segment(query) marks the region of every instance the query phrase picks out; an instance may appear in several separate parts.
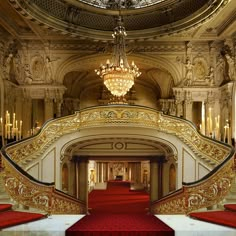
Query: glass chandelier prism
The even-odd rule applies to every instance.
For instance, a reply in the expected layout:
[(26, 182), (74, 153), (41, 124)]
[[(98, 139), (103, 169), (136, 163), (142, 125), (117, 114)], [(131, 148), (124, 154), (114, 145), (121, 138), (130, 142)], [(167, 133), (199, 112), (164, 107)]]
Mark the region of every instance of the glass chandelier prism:
[(113, 95), (117, 97), (121, 97), (125, 95), (131, 88), (134, 84), (134, 79), (139, 76), (140, 76), (141, 72), (140, 72), (138, 67), (132, 61), (131, 67), (128, 63), (125, 50), (125, 38), (127, 34), (124, 27), (122, 23), (121, 17), (119, 17), (117, 21), (117, 25), (114, 29), (112, 36), (114, 39), (114, 43), (113, 54), (111, 60), (107, 60), (105, 65), (102, 64), (99, 69), (94, 71), (104, 80), (104, 84), (111, 93)]

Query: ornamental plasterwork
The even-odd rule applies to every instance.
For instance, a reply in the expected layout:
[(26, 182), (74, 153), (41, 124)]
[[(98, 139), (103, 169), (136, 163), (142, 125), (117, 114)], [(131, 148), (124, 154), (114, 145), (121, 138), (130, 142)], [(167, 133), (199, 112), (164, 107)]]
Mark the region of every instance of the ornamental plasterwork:
[(97, 153), (94, 155), (104, 155), (108, 153), (110, 154), (110, 151), (118, 151), (121, 153), (128, 153), (132, 155), (139, 150), (139, 154), (143, 155), (145, 152), (148, 156), (153, 155), (165, 155), (166, 157), (175, 156), (177, 151), (175, 147), (165, 140), (161, 139), (157, 141), (153, 141), (140, 138), (139, 139), (135, 138), (120, 138), (116, 137), (110, 138), (95, 138), (91, 137), (91, 140), (80, 141), (80, 139), (71, 140), (70, 142), (66, 143), (61, 151), (61, 155), (62, 159), (66, 156), (70, 158), (74, 155), (78, 156), (82, 155), (86, 155), (87, 152), (91, 154), (92, 153)]
[[(39, 134), (16, 145), (12, 145), (6, 148), (6, 152), (11, 159), (16, 163), (22, 164), (30, 158), (31, 159), (44, 152), (54, 142), (63, 135), (75, 132), (79, 129), (96, 127), (113, 126), (125, 126), (129, 124), (133, 126), (146, 127), (156, 129), (157, 131), (167, 133), (176, 136), (192, 149), (194, 153), (203, 157), (214, 163), (219, 164), (229, 156), (232, 152), (231, 148), (222, 144), (208, 139), (202, 136), (195, 130), (191, 124), (186, 121), (180, 120), (178, 118), (166, 116), (151, 109), (147, 109), (133, 106), (128, 108), (121, 107), (101, 107), (86, 109), (74, 115), (64, 117), (48, 122)], [(21, 177), (15, 176), (18, 172), (14, 171), (7, 159), (3, 156), (4, 166), (6, 167), (5, 176), (5, 182), (10, 183), (8, 191), (13, 198), (18, 196), (19, 203), (26, 203), (34, 207), (33, 201), (29, 200), (32, 196), (32, 191), (39, 187), (36, 183), (29, 185), (29, 180), (24, 176), (26, 182), (22, 183)], [(223, 172), (216, 172), (221, 176), (216, 177), (217, 183), (213, 180), (212, 184), (216, 184), (220, 192), (216, 195), (221, 198), (228, 189), (232, 176), (230, 167), (232, 166), (230, 162), (222, 167)], [(66, 199), (61, 199), (58, 195), (54, 196), (49, 195), (52, 202), (52, 209), (46, 209), (51, 212), (55, 203), (59, 204), (59, 211), (64, 209), (65, 205), (71, 206)], [(47, 195), (39, 199), (41, 208), (47, 208)], [(183, 203), (183, 197), (178, 197), (174, 204), (181, 206)], [(206, 194), (209, 199), (209, 203), (213, 201), (210, 196)], [(84, 205), (78, 206), (83, 207), (77, 211), (82, 211)], [(196, 206), (203, 207), (200, 203)], [(221, 190), (223, 185), (225, 190)], [(16, 186), (16, 188), (11, 188), (11, 186)]]
[(193, 68), (194, 72), (194, 82), (195, 80), (197, 84), (198, 80), (200, 82), (205, 82), (208, 71), (208, 66), (206, 60), (202, 57), (197, 57), (193, 59), (194, 69)]
[(160, 214), (187, 214), (192, 211), (203, 208), (215, 205), (216, 204), (225, 198), (231, 186), (232, 181), (235, 175), (232, 167), (233, 157), (223, 167), (209, 178), (198, 183), (193, 185), (185, 185), (181, 191), (180, 190), (173, 194), (154, 203), (151, 207), (152, 212)]
[(203, 101), (207, 102), (214, 101), (222, 96), (220, 90), (220, 88), (210, 88), (212, 89), (206, 88), (202, 88), (192, 87), (186, 88), (188, 87), (183, 88), (175, 87), (174, 89), (173, 87), (174, 95), (177, 101), (183, 101), (187, 99), (187, 100), (189, 99), (193, 101)]
[(21, 86), (17, 89), (23, 91), (23, 94), (24, 98), (31, 99), (46, 99), (44, 100), (50, 99), (54, 99), (55, 102), (63, 99), (63, 95), (66, 89), (64, 86), (60, 85), (43, 85), (39, 84), (34, 86), (28, 85)]
[(85, 203), (77, 199), (71, 197), (61, 192), (56, 192), (54, 184), (49, 185), (37, 184), (33, 181), (31, 181), (21, 173), (17, 171), (14, 171), (13, 167), (6, 162), (4, 162), (4, 167), (3, 176), (7, 192), (17, 202), (25, 206), (27, 206), (42, 210), (50, 214), (86, 214), (86, 208)]
[(32, 58), (31, 59), (31, 68), (33, 81), (36, 83), (44, 83), (44, 80), (43, 73), (42, 73), (44, 69), (44, 60), (42, 56), (36, 56)]
[(113, 126), (121, 125), (124, 126), (131, 124), (134, 126), (143, 127), (151, 127), (159, 131), (176, 135), (188, 145), (189, 145), (194, 149), (198, 150), (198, 155), (206, 156), (214, 162), (216, 163), (221, 161), (227, 156), (227, 148), (217, 143), (214, 143), (202, 137), (196, 132), (191, 125), (187, 123), (172, 117), (163, 117), (160, 113), (150, 110), (135, 108), (124, 109), (122, 108), (101, 108), (89, 109), (68, 117), (60, 119), (54, 122), (52, 121), (34, 138), (23, 142), (16, 147), (12, 146), (8, 151), (14, 161), (21, 163), (27, 160), (28, 156), (38, 155), (43, 150), (51, 143), (57, 140), (61, 136), (86, 127)]
[[(87, 37), (93, 39), (99, 37), (100, 40), (108, 40), (108, 36), (107, 32), (113, 28), (114, 14), (114, 10), (103, 10), (104, 15), (99, 11), (100, 9), (93, 7), (88, 7), (88, 4), (84, 4), (80, 1), (76, 3), (71, 1), (69, 2), (61, 0), (56, 1), (50, 0), (46, 1), (42, 0), (31, 0), (30, 3), (24, 1), (10, 0), (9, 1), (15, 9), (25, 17), (34, 21), (40, 25), (56, 31), (78, 37)], [(157, 9), (156, 5), (148, 7), (142, 9), (134, 10), (125, 9), (123, 13), (128, 32), (130, 30), (129, 38), (135, 38), (136, 36), (131, 34), (133, 30), (141, 29), (140, 34), (141, 38), (155, 38), (158, 36), (168, 35), (192, 28), (196, 28), (205, 23), (219, 12), (228, 2), (228, 0), (207, 1), (199, 0), (200, 1), (191, 0), (191, 4), (187, 1), (183, 0), (175, 3), (165, 0), (168, 4)], [(178, 21), (175, 21), (173, 15), (178, 15)], [(181, 14), (183, 7), (185, 10), (185, 14)], [(188, 24), (182, 24), (183, 19)], [(143, 24), (139, 24), (140, 21), (145, 23)], [(117, 11), (114, 15), (118, 15)]]

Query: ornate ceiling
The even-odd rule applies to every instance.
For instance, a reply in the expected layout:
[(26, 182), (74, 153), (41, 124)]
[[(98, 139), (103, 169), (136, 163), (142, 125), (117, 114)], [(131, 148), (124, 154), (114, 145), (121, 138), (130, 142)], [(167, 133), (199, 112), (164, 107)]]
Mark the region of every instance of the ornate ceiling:
[[(112, 41), (111, 32), (115, 24), (115, 18), (119, 15), (123, 16), (124, 25), (128, 33), (128, 40), (145, 40), (143, 39), (153, 40), (165, 36), (175, 36), (184, 32), (191, 31), (191, 37), (194, 33), (198, 36), (219, 37), (229, 25), (235, 25), (235, 2), (231, 0), (159, 0), (131, 0), (127, 1), (119, 0), (85, 0), (81, 1), (77, 0), (29, 0), (25, 1), (15, 0), (5, 0), (0, 3), (2, 13), (1, 18), (4, 27), (12, 34), (19, 35), (25, 38), (30, 38), (32, 32), (39, 36), (44, 34), (44, 38), (54, 37), (56, 31), (64, 35), (69, 35), (81, 39), (85, 39), (99, 41)], [(225, 20), (217, 19), (217, 25), (213, 24), (218, 14), (222, 14)], [(8, 23), (4, 20), (10, 16)]]
[[(64, 66), (60, 66), (57, 79), (67, 87), (66, 96), (75, 98), (90, 85), (101, 85), (102, 81), (94, 72), (101, 62), (105, 62), (112, 49), (112, 32), (117, 16), (122, 15), (128, 35), (126, 48), (129, 61), (135, 61), (142, 72), (141, 78), (136, 81), (148, 90), (154, 90), (153, 94), (156, 94), (157, 98), (167, 98), (171, 96), (171, 88), (177, 84), (180, 76), (172, 65), (176, 63), (176, 58), (186, 52), (186, 42), (194, 42), (192, 51), (209, 52), (206, 42), (222, 43), (225, 39), (234, 39), (236, 35), (236, 0), (148, 0), (132, 1), (130, 7), (105, 7), (109, 0), (23, 0), (0, 0), (0, 35), (2, 40), (15, 39), (24, 50), (33, 49), (39, 53), (56, 57), (60, 54), (60, 59), (55, 63), (60, 63), (64, 60), (68, 61)], [(168, 51), (173, 53), (168, 60), (163, 60), (162, 55), (166, 55)], [(49, 54), (58, 51), (57, 55)], [(128, 1), (120, 1), (127, 4)]]

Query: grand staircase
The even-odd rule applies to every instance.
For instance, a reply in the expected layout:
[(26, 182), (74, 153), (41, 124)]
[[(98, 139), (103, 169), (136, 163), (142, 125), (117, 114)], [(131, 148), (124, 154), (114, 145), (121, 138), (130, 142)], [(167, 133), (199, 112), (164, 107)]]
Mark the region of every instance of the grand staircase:
[(234, 149), (230, 146), (203, 136), (198, 132), (191, 122), (175, 117), (165, 115), (155, 110), (143, 107), (121, 105), (117, 106), (104, 106), (95, 107), (79, 111), (73, 115), (52, 120), (47, 122), (38, 134), (30, 138), (9, 145), (1, 149), (3, 165), (2, 178), (7, 194), (2, 192), (1, 197), (11, 199), (19, 204), (29, 208), (34, 208), (52, 214), (87, 214), (86, 202), (81, 199), (73, 197), (57, 189), (55, 183), (46, 183), (38, 180), (31, 176), (26, 170), (27, 163), (42, 157), (47, 152), (49, 147), (53, 146), (59, 139), (65, 136), (76, 139), (79, 131), (98, 128), (102, 134), (105, 128), (133, 127), (137, 129), (141, 129), (153, 130), (159, 135), (169, 135), (181, 140), (182, 144), (190, 148), (197, 158), (207, 164), (211, 167), (211, 171), (203, 178), (191, 183), (183, 183), (182, 188), (159, 200), (152, 202), (150, 211), (155, 214), (187, 214), (190, 212), (216, 205), (223, 201), (234, 201), (235, 197), (235, 180), (234, 157)]

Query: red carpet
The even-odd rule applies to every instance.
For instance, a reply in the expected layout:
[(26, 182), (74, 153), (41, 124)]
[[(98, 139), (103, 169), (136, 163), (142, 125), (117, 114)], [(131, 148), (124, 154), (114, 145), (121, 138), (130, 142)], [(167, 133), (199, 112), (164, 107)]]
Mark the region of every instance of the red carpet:
[[(236, 204), (229, 204), (225, 205), (225, 207), (226, 210), (216, 211), (198, 212), (190, 213), (189, 216), (196, 219), (208, 222), (217, 224), (231, 227), (236, 228), (236, 213), (234, 210), (236, 209)], [(230, 211), (231, 208), (233, 211)]]
[(144, 191), (130, 191), (130, 182), (113, 181), (115, 182), (108, 182), (107, 190), (93, 190), (89, 195), (89, 208), (91, 208), (90, 214), (105, 213), (109, 214), (114, 213), (140, 213), (144, 214), (148, 212), (149, 204), (149, 195)]
[[(0, 230), (4, 228), (5, 228), (21, 224), (26, 223), (37, 220), (43, 218), (47, 217), (46, 216), (41, 214), (25, 212), (13, 211), (8, 209), (8, 210), (0, 213)], [(1, 207), (3, 207), (2, 205)]]
[(225, 204), (224, 207), (225, 209), (231, 211), (235, 211), (236, 213), (236, 204)]
[(114, 214), (112, 215), (108, 214), (94, 215), (90, 215), (86, 216), (79, 221), (71, 227), (66, 231), (66, 236), (158, 236), (174, 236), (174, 231), (169, 227), (154, 216), (152, 215), (132, 214), (126, 215), (128, 214)]
[(109, 182), (108, 185), (107, 190), (93, 190), (89, 195), (89, 206), (91, 215), (87, 215), (68, 229), (66, 231), (66, 236), (158, 236), (174, 236), (174, 231), (164, 223), (154, 216), (148, 214), (147, 208), (149, 207), (149, 195), (143, 191), (130, 191), (130, 182), (114, 181), (116, 182)]
[(12, 206), (11, 204), (0, 204), (0, 212), (11, 210)]

